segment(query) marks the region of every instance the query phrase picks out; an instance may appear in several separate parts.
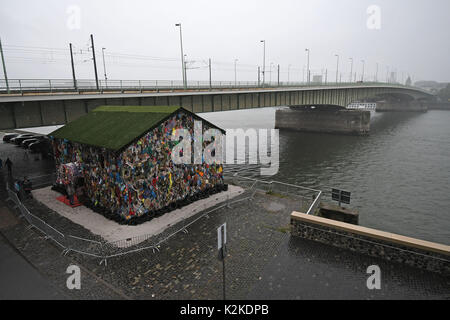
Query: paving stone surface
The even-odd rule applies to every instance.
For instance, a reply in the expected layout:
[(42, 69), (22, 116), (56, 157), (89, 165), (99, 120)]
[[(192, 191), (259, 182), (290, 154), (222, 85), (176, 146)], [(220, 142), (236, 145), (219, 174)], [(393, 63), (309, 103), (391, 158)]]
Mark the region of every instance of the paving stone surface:
[[(218, 260), (216, 228), (223, 223), (227, 223), (228, 239), (226, 261), (226, 294), (229, 299), (449, 299), (450, 279), (440, 275), (373, 258), (315, 242), (289, 236), (289, 214), (294, 210), (299, 210), (300, 203), (296, 198), (258, 192), (252, 201), (246, 200), (215, 211), (200, 219), (188, 227), (187, 232), (178, 232), (160, 245), (159, 251), (150, 249), (107, 260), (107, 264), (100, 265), (100, 259), (71, 252), (64, 257), (61, 248), (34, 228), (29, 229), (26, 220), (18, 218), (18, 214), (11, 208), (11, 201), (6, 202), (4, 170), (0, 175), (0, 212), (12, 212), (18, 223), (9, 216), (8, 223), (3, 224), (0, 231), (61, 293), (72, 299), (222, 299), (222, 262)], [(97, 239), (90, 231), (74, 223), (31, 199), (25, 202), (31, 212), (50, 224), (58, 227), (62, 233), (75, 234), (90, 239)], [(66, 286), (66, 268), (72, 264), (80, 265), (82, 272), (82, 290), (68, 290)], [(382, 277), (380, 290), (367, 290), (366, 281), (369, 276), (366, 272), (367, 267), (374, 264), (380, 265)], [(51, 165), (23, 159), (30, 162), (30, 166), (20, 162), (17, 166), (25, 174), (42, 174), (51, 172)], [(0, 151), (7, 150), (11, 152), (12, 145), (0, 144)], [(17, 153), (21, 153), (21, 148), (12, 150)]]

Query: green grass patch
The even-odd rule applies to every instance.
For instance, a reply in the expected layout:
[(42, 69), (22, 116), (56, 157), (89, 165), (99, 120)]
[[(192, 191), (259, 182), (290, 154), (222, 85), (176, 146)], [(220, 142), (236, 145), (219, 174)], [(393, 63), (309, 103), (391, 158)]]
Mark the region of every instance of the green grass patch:
[(180, 108), (168, 106), (167, 107), (139, 106), (101, 106), (74, 121), (73, 121), (48, 135), (61, 139), (65, 139), (83, 144), (101, 147), (114, 150), (119, 150), (158, 125), (166, 118)]

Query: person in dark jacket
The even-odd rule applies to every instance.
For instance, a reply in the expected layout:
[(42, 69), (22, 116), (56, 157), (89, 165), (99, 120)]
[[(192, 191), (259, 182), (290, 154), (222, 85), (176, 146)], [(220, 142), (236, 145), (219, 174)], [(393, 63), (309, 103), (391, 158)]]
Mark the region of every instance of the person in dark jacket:
[(9, 156), (5, 162), (6, 167), (7, 165), (8, 171), (8, 175), (12, 175), (12, 167), (13, 163), (12, 162), (9, 158)]

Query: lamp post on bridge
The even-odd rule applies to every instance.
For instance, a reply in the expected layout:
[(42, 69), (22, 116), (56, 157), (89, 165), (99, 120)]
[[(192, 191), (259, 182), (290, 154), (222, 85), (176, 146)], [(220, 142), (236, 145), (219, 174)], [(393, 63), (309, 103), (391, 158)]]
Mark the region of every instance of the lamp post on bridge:
[(378, 80), (378, 63), (377, 61), (376, 66), (375, 81), (376, 83)]
[(260, 66), (258, 66), (258, 74), (257, 78), (258, 82), (258, 88), (260, 85), (260, 74), (261, 74), (260, 70)]
[(288, 67), (287, 76), (287, 80), (289, 86), (290, 74), (290, 70), (291, 64), (289, 64)]
[(362, 64), (362, 73), (361, 82), (365, 81), (364, 80), (364, 72), (365, 60), (361, 60)]
[(91, 41), (91, 45), (93, 57), (94, 70), (95, 76), (96, 85), (96, 89), (99, 90), (99, 84), (97, 70), (96, 58), (95, 54), (95, 50), (93, 36), (91, 33), (90, 37)]
[(181, 54), (182, 75), (183, 82), (183, 86), (186, 90), (186, 85), (185, 70), (185, 66), (183, 49), (182, 36), (182, 30), (181, 23), (178, 23), (174, 25), (178, 27), (179, 27), (180, 40)]
[(237, 77), (236, 64), (238, 60), (239, 59), (234, 59), (234, 73), (235, 87), (237, 86)]
[(309, 85), (310, 81), (310, 74), (309, 63), (310, 55), (310, 51), (307, 47), (305, 50), (307, 53), (307, 67), (306, 72), (307, 70), (307, 82)]
[(0, 41), (0, 54), (2, 61), (3, 70), (5, 81), (7, 92), (8, 93), (10, 93), (9, 84), (7, 75), (5, 59), (4, 57), (3, 50), (1, 42), (1, 38)]
[(72, 47), (72, 43), (69, 43), (69, 47), (71, 59), (71, 65), (73, 81), (73, 85), (75, 90), (77, 90), (77, 85), (75, 71), (74, 65), (73, 52)]
[(107, 88), (107, 79), (106, 68), (105, 61), (104, 50), (107, 48), (102, 47), (102, 52), (103, 64), (104, 72), (105, 84)]
[(184, 54), (184, 76), (185, 84), (185, 88), (187, 88), (187, 54)]
[(337, 57), (337, 61), (336, 74), (336, 83), (338, 83), (338, 78), (339, 62), (339, 55), (337, 54), (334, 55)]
[(262, 72), (263, 78), (262, 85), (264, 88), (265, 84), (265, 52), (266, 42), (265, 40), (261, 40), (259, 41), (263, 43), (263, 67)]
[(272, 68), (272, 67), (274, 64), (272, 61), (270, 64), (269, 79), (269, 83), (271, 83)]
[(280, 66), (278, 63), (277, 68), (277, 85), (279, 88), (280, 84)]
[(349, 58), (349, 60), (351, 61), (351, 65), (350, 76), (349, 81), (351, 84), (352, 80), (353, 68), (353, 58)]

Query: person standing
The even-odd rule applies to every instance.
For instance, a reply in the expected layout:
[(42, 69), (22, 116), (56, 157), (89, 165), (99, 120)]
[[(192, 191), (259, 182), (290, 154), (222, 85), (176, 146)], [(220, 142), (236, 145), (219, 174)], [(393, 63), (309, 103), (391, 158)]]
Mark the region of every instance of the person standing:
[(7, 165), (8, 171), (8, 175), (11, 176), (12, 174), (12, 167), (13, 163), (12, 162), (9, 158), (9, 156), (5, 162), (6, 167)]
[(74, 189), (72, 183), (69, 183), (66, 190), (68, 195), (70, 205), (72, 206), (74, 203)]
[(3, 162), (1, 158), (0, 159), (0, 170), (1, 170), (3, 166)]

